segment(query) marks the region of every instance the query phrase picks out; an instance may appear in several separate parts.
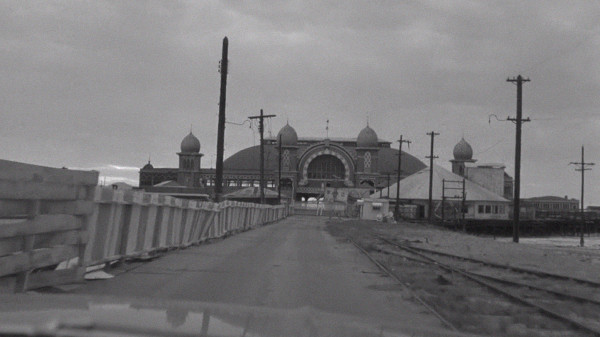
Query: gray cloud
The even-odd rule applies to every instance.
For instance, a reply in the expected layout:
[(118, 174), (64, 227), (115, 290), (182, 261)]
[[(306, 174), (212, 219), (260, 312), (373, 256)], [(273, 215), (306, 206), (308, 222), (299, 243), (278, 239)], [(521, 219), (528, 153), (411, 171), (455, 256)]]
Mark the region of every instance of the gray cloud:
[[(230, 70), (228, 90), (228, 120), (238, 122), (261, 109), (279, 115), (269, 128), (275, 134), (288, 118), (300, 135), (324, 136), (325, 119), (329, 119), (331, 136), (356, 136), (368, 119), (381, 138), (395, 140), (401, 133), (414, 141), (409, 152), (422, 159), (428, 152), (427, 131), (441, 131), (436, 148), (440, 163), (449, 159), (454, 145), (464, 134), (481, 162), (503, 162), (513, 171), (514, 127), (510, 122), (488, 121), (488, 115), (515, 116), (515, 87), (505, 80), (520, 73), (533, 79), (524, 89), (524, 114), (534, 120), (523, 128), (523, 195), (528, 196), (543, 194), (578, 195), (578, 178), (567, 163), (578, 159), (581, 143), (592, 161), (600, 152), (595, 140), (600, 128), (597, 115), (600, 74), (596, 63), (600, 56), (598, 26), (600, 9), (594, 2), (451, 1), (353, 1), (340, 2), (317, 1), (252, 2), (216, 1), (200, 2), (148, 1), (42, 2), (9, 1), (0, 3), (0, 134), (2, 158), (60, 167), (102, 167), (108, 163), (134, 167), (142, 166), (150, 153), (154, 166), (175, 166), (179, 142), (192, 125), (202, 144), (204, 167), (214, 163), (221, 40), (226, 34), (230, 40)], [(226, 125), (226, 156), (254, 143), (257, 134), (246, 126)], [(600, 188), (595, 188), (596, 171), (590, 171), (589, 203), (600, 203)], [(135, 170), (125, 176), (135, 180)]]

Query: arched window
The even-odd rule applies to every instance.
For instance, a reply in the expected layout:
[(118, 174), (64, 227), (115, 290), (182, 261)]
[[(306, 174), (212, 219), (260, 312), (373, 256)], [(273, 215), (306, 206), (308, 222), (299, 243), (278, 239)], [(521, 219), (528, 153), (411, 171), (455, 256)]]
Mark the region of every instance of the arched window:
[(282, 158), (282, 165), (285, 170), (289, 170), (290, 164), (290, 154), (288, 149), (286, 149), (283, 151)]
[(337, 157), (330, 155), (321, 155), (313, 160), (309, 165), (307, 171), (308, 179), (318, 179), (339, 180), (343, 180), (345, 176), (345, 169), (343, 164)]
[(371, 153), (367, 151), (364, 155), (364, 171), (366, 172), (370, 172), (371, 170)]

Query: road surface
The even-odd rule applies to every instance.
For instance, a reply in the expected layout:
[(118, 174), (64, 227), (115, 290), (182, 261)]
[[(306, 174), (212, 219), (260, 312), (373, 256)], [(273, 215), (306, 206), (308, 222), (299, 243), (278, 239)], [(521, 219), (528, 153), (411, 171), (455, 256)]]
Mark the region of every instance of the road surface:
[(419, 304), (411, 300), (411, 294), (388, 277), (381, 275), (376, 267), (350, 243), (332, 236), (326, 230), (325, 217), (293, 216), (282, 221), (249, 231), (218, 241), (171, 252), (151, 262), (144, 262), (108, 280), (90, 281), (72, 292), (83, 294), (113, 295), (121, 297), (151, 297), (281, 308), (309, 307), (330, 313), (350, 315), (389, 326), (421, 326), (437, 329), (443, 327), (438, 319)]

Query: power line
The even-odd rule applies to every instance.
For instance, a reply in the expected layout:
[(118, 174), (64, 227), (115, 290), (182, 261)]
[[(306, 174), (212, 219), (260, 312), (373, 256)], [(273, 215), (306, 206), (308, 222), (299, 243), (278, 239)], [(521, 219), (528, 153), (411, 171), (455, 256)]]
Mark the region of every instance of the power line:
[(249, 123), (250, 125), (250, 129), (251, 127), (251, 121), (248, 119), (240, 123), (227, 121), (226, 119), (225, 123), (228, 124), (236, 125), (241, 126), (242, 126), (246, 123)]
[(489, 147), (483, 150), (476, 153), (477, 155), (485, 153), (493, 148), (506, 140), (506, 138), (502, 138), (502, 139), (498, 141)]

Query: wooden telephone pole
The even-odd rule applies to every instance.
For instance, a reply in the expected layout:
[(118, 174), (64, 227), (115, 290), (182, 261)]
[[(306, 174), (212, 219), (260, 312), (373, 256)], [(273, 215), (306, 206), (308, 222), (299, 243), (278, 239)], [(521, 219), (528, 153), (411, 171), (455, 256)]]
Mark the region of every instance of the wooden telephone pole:
[(430, 221), (432, 220), (433, 206), (432, 192), (433, 180), (433, 159), (438, 158), (438, 157), (433, 155), (434, 149), (434, 137), (440, 134), (433, 131), (432, 130), (431, 132), (426, 134), (431, 136), (430, 156), (425, 157), (430, 159), (430, 167), (429, 184), (428, 207), (429, 207), (428, 214), (428, 220)]
[(281, 180), (282, 160), (282, 134), (279, 134), (278, 141), (278, 184), (277, 182), (278, 190), (278, 203), (281, 204)]
[(519, 241), (519, 228), (520, 206), (520, 172), (521, 150), (521, 130), (522, 122), (529, 122), (530, 118), (524, 119), (522, 117), (522, 83), (527, 82), (531, 80), (523, 78), (520, 74), (515, 78), (507, 79), (507, 82), (514, 82), (517, 86), (517, 97), (516, 118), (507, 118), (507, 120), (515, 122), (516, 126), (515, 164), (515, 168), (513, 208), (513, 242), (518, 243)]
[(269, 118), (277, 116), (275, 115), (263, 115), (263, 109), (260, 110), (260, 115), (247, 117), (252, 120), (253, 119), (259, 119), (260, 145), (260, 203), (263, 204), (265, 203), (264, 186), (264, 118)]
[(583, 247), (584, 245), (584, 225), (585, 221), (584, 216), (584, 174), (586, 170), (591, 170), (591, 168), (587, 168), (587, 166), (592, 166), (596, 164), (591, 162), (587, 164), (584, 159), (584, 148), (582, 145), (581, 152), (581, 162), (571, 162), (570, 164), (574, 165), (578, 165), (581, 167), (576, 169), (576, 171), (581, 171), (581, 206), (580, 210), (581, 214), (581, 221), (580, 246)]
[(226, 95), (227, 76), (228, 54), (228, 38), (224, 36), (222, 50), (222, 57), (219, 70), (221, 74), (219, 110), (218, 125), (217, 150), (215, 180), (215, 185), (214, 190), (215, 194), (215, 198), (217, 202), (221, 201), (222, 197), (223, 166), (224, 144), (225, 121)]
[(397, 171), (397, 189), (396, 194), (395, 213), (397, 221), (400, 218), (399, 213), (399, 208), (400, 196), (399, 191), (400, 189), (401, 171), (402, 144), (406, 142), (408, 146), (411, 142), (410, 140), (403, 140), (403, 136), (401, 135), (400, 134), (400, 139), (398, 140), (399, 144), (398, 162)]

